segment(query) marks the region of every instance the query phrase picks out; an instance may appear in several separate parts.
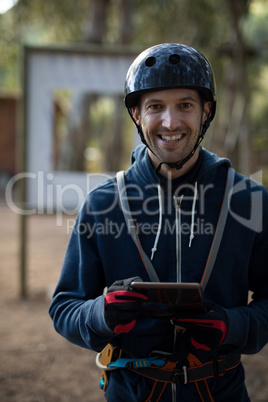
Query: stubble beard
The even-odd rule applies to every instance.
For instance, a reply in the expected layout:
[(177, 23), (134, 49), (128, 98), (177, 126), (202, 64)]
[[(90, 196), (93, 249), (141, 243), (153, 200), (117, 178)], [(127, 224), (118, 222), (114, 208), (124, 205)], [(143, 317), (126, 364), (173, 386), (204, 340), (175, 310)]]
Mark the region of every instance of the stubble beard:
[[(148, 137), (145, 137), (146, 141), (149, 146), (149, 153), (151, 158), (154, 165), (158, 165), (161, 162), (165, 162), (171, 164), (178, 164), (182, 162), (193, 150), (200, 134), (200, 131), (193, 133), (188, 130), (184, 130), (184, 134), (186, 131), (186, 136), (191, 136), (190, 141), (184, 149), (178, 150), (172, 149), (164, 151), (161, 148), (157, 143), (157, 140), (153, 141), (148, 141)], [(157, 130), (151, 134), (155, 140), (159, 134)], [(175, 132), (178, 133), (178, 131)], [(160, 133), (163, 134), (163, 132)]]

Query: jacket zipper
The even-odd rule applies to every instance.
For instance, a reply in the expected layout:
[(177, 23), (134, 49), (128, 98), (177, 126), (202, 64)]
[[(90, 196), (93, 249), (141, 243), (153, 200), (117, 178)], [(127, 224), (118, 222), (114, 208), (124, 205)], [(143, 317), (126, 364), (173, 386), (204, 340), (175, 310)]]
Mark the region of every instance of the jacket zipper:
[(182, 278), (181, 277), (181, 204), (183, 197), (183, 195), (179, 197), (174, 197), (175, 206), (176, 212), (176, 249), (177, 267), (177, 282), (180, 283)]
[[(183, 198), (183, 194), (182, 196), (176, 197), (174, 195), (174, 200), (176, 216), (176, 249), (177, 269), (177, 282), (180, 283), (181, 281), (181, 203)], [(176, 400), (177, 389), (176, 384), (171, 384), (172, 396), (172, 402), (175, 402)], [(175, 348), (176, 340), (176, 329), (174, 325), (174, 346)]]

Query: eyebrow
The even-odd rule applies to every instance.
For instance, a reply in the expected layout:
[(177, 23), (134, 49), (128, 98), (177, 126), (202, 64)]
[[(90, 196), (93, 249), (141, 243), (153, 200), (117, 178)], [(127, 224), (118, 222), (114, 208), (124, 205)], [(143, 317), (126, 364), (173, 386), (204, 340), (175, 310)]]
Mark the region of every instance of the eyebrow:
[[(179, 102), (194, 101), (192, 102), (198, 103), (198, 99), (195, 98), (191, 96), (185, 96), (187, 97), (179, 98), (175, 101)], [(146, 106), (149, 103), (159, 103), (166, 102), (163, 99), (159, 98), (148, 98), (144, 103)]]
[(189, 101), (198, 102), (199, 98), (198, 99), (191, 96), (186, 96), (188, 97), (180, 98), (179, 102), (180, 101)]

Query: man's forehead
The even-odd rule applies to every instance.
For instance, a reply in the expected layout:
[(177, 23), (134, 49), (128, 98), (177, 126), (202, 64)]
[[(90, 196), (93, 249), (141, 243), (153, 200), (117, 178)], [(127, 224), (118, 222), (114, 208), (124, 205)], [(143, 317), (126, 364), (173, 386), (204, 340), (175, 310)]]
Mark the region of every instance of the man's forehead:
[(187, 88), (173, 88), (171, 89), (166, 89), (154, 91), (146, 92), (142, 94), (141, 93), (140, 100), (141, 102), (145, 102), (155, 100), (161, 100), (170, 99), (182, 100), (191, 99), (197, 101), (201, 100), (198, 91), (196, 90), (191, 89)]

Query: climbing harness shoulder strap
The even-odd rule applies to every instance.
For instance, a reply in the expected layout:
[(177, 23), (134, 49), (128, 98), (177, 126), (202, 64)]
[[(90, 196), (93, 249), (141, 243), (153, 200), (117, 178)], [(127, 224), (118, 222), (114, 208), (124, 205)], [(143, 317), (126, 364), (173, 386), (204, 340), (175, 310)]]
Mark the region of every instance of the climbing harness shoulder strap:
[(207, 261), (201, 283), (203, 293), (207, 284), (213, 269), (214, 265), (219, 249), (223, 235), (226, 222), (228, 214), (235, 176), (235, 170), (229, 166), (228, 170), (225, 188), (223, 199), (219, 216), (213, 240)]
[(143, 249), (139, 240), (139, 238), (135, 228), (135, 225), (131, 213), (128, 200), (125, 184), (124, 175), (124, 171), (121, 171), (116, 174), (119, 196), (120, 200), (122, 209), (127, 227), (128, 231), (132, 238), (140, 254), (143, 263), (145, 267), (151, 281), (154, 282), (159, 282), (159, 279), (155, 270), (149, 258)]

